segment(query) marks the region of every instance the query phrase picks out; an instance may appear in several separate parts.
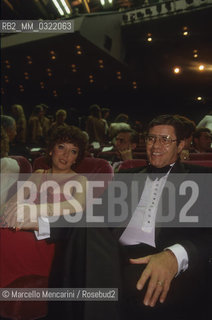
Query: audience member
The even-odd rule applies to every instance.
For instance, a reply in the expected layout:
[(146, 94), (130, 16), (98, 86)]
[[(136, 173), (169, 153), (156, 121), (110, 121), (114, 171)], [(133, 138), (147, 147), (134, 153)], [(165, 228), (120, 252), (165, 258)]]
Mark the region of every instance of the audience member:
[(66, 110), (62, 109), (60, 109), (56, 111), (56, 121), (52, 123), (50, 130), (50, 134), (49, 132), (50, 135), (57, 127), (61, 126), (65, 127), (69, 126), (65, 123), (66, 117), (67, 119), (67, 114)]
[(23, 156), (27, 158), (29, 157), (29, 152), (25, 144), (20, 142), (21, 143), (14, 143), (14, 142), (16, 135), (16, 123), (15, 119), (9, 116), (2, 115), (1, 118), (1, 124), (5, 131), (8, 137), (9, 141), (9, 155), (19, 155)]
[(197, 124), (197, 128), (202, 127), (204, 127), (210, 129), (211, 133), (212, 133), (212, 110), (208, 112), (201, 121)]
[(195, 122), (184, 116), (180, 115), (174, 115), (183, 122), (184, 127), (185, 141), (185, 145), (183, 149), (180, 154), (181, 161), (182, 160), (189, 160), (189, 154), (192, 149), (192, 146), (193, 134), (195, 131), (196, 127)]
[[(86, 140), (85, 134), (78, 128), (73, 126), (63, 126), (55, 128), (49, 138), (47, 152), (47, 158), (50, 168), (47, 170), (38, 169), (31, 179), (38, 186), (47, 181), (55, 182), (60, 186), (59, 193), (57, 188), (56, 198), (52, 191), (48, 193), (48, 208), (47, 215), (56, 217), (61, 216), (65, 213), (69, 219), (74, 216), (81, 215), (85, 207), (86, 197), (86, 185), (87, 181), (86, 177), (78, 174), (74, 170), (75, 166), (83, 160), (85, 152)], [(70, 260), (69, 258), (73, 253), (73, 248), (69, 247), (68, 242), (71, 242), (77, 235), (86, 232), (79, 230), (82, 228), (74, 228), (74, 222), (71, 229), (69, 223), (65, 229), (60, 226), (60, 220), (67, 221), (62, 217), (58, 221), (59, 227), (51, 228), (51, 237), (50, 242), (55, 242), (55, 260), (53, 261), (51, 274), (49, 282), (49, 287), (58, 288), (63, 287), (64, 282), (64, 278), (71, 279), (73, 282), (71, 287), (75, 287), (74, 283), (79, 283), (83, 280), (78, 278), (76, 274), (72, 274), (73, 270), (70, 268), (69, 262), (76, 269), (80, 270), (85, 267), (83, 252), (76, 252), (75, 258)], [(2, 223), (6, 227), (17, 227), (21, 229), (27, 229), (38, 230), (38, 221), (30, 222), (30, 216), (25, 211), (25, 221), (20, 223), (17, 220), (17, 206), (16, 201), (10, 199), (8, 203), (2, 219)], [(45, 221), (46, 217), (39, 200), (42, 198), (39, 191), (35, 202), (38, 216), (44, 217), (44, 219), (38, 218), (40, 226), (39, 232), (36, 234), (38, 239), (49, 238), (49, 224)], [(49, 312), (49, 319), (58, 319), (58, 315), (60, 314), (61, 319), (68, 319), (63, 315), (67, 313), (63, 308), (63, 304), (60, 300), (58, 305), (54, 300), (50, 305)], [(73, 304), (77, 315), (77, 319), (82, 319), (83, 310), (82, 309), (82, 303)], [(66, 191), (64, 185), (68, 183)], [(73, 318), (73, 314), (70, 312), (71, 318)], [(40, 263), (44, 263), (42, 260)]]
[(212, 142), (212, 138), (210, 129), (206, 128), (197, 128), (193, 135), (193, 138), (194, 152), (198, 153), (211, 152), (212, 152), (211, 144)]
[(5, 131), (8, 137), (10, 144), (15, 138), (17, 133), (16, 128), (16, 124), (15, 119), (9, 116), (3, 115), (0, 116), (1, 120), (1, 125)]
[(111, 123), (109, 130), (109, 136), (112, 141), (114, 138), (120, 130), (125, 129), (131, 129), (130, 125), (128, 123), (129, 118), (128, 115), (121, 113), (115, 118), (114, 122)]
[(41, 104), (41, 105), (43, 108), (43, 112), (41, 116), (40, 121), (42, 128), (44, 138), (47, 138), (49, 129), (50, 129), (51, 125), (51, 121), (46, 115), (47, 112), (49, 108), (46, 104)]
[(1, 194), (0, 202), (0, 206), (3, 206), (7, 199), (8, 194), (8, 190), (9, 192), (11, 186), (17, 181), (19, 175), (18, 175), (20, 171), (20, 168), (16, 160), (13, 159), (8, 157), (9, 151), (9, 139), (7, 134), (3, 127), (1, 125), (1, 148), (0, 152), (1, 178), (1, 191), (0, 196)]
[[(150, 165), (146, 167), (134, 168), (121, 172), (131, 174), (129, 183), (133, 181), (139, 183), (139, 190), (143, 190), (141, 195), (133, 206), (133, 214), (125, 229), (118, 229), (116, 235), (121, 246), (120, 251), (121, 274), (123, 282), (121, 297), (123, 298), (120, 309), (121, 313), (120, 319), (133, 319), (138, 320), (142, 318), (147, 319), (188, 319), (204, 317), (205, 292), (207, 281), (206, 273), (208, 258), (211, 254), (211, 231), (205, 228), (193, 227), (189, 228), (179, 225), (175, 228), (173, 224), (162, 226), (158, 222), (158, 215), (168, 215), (178, 220), (182, 204), (181, 199), (175, 192), (175, 199), (167, 197), (165, 185), (170, 183), (181, 186), (181, 176), (184, 184), (187, 175), (187, 180), (194, 179), (194, 173), (208, 173), (212, 171), (208, 168), (180, 163), (179, 155), (185, 144), (185, 140), (183, 123), (177, 117), (170, 115), (162, 115), (152, 120), (149, 125), (146, 140), (146, 149)], [(208, 196), (207, 186), (202, 195), (201, 202), (202, 214), (208, 213), (209, 207), (205, 202)], [(132, 200), (129, 196), (123, 200), (129, 205)], [(142, 176), (137, 175), (147, 173), (144, 181), (141, 180)], [(198, 186), (204, 189), (204, 183)]]
[(91, 105), (89, 109), (90, 110), (90, 114), (87, 119), (86, 124), (86, 130), (84, 130), (88, 133), (89, 137), (89, 141), (90, 143), (97, 142), (101, 145), (105, 143), (105, 127), (104, 123), (101, 119), (101, 110), (99, 106), (95, 104), (93, 105)]
[[(112, 164), (115, 171), (117, 171), (119, 166), (120, 165), (122, 161), (128, 160), (133, 158), (133, 150), (135, 150), (139, 142), (139, 135), (135, 130), (129, 129), (121, 129), (117, 134), (114, 140), (114, 147), (108, 152), (110, 153), (104, 152), (101, 153), (101, 158), (103, 158), (107, 160)], [(114, 153), (110, 152), (115, 152), (115, 155)]]
[(45, 143), (45, 141), (43, 135), (43, 131), (41, 123), (41, 120), (43, 116), (44, 110), (43, 112), (43, 107), (40, 105), (36, 105), (33, 110), (28, 122), (28, 144), (32, 146), (39, 147), (43, 146)]
[(109, 136), (108, 138), (109, 134), (109, 130), (108, 119), (110, 115), (110, 109), (108, 108), (103, 108), (101, 109), (102, 117), (102, 121), (104, 122), (105, 128), (105, 134), (107, 138), (108, 141)]
[(14, 117), (16, 122), (17, 134), (15, 138), (15, 143), (26, 143), (26, 136), (27, 130), (26, 123), (26, 119), (23, 108), (21, 105), (15, 104), (11, 106), (12, 114)]

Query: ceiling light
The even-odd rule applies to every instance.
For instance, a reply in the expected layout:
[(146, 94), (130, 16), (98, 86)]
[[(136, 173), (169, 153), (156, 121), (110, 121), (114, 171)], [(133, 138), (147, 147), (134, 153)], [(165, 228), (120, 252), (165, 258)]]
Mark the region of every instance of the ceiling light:
[(203, 100), (202, 99), (201, 95), (200, 97), (199, 95), (196, 99), (199, 101)]
[(65, 0), (60, 0), (67, 14), (70, 14), (71, 12)]
[(200, 71), (202, 71), (206, 68), (205, 67), (204, 65), (199, 65), (199, 67), (198, 67)]
[(52, 0), (52, 1), (57, 9), (60, 15), (63, 16), (64, 14), (64, 12), (59, 4), (57, 0)]
[(174, 67), (173, 71), (175, 74), (179, 74), (181, 72), (181, 68), (179, 67)]

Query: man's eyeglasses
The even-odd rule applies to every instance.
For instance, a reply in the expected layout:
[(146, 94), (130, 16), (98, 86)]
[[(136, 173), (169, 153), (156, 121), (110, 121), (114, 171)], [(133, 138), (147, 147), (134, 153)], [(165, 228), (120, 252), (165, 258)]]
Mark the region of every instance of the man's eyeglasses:
[(145, 139), (146, 143), (150, 145), (155, 143), (157, 140), (161, 143), (160, 144), (167, 146), (171, 144), (172, 142), (176, 142), (178, 140), (176, 139), (172, 139), (169, 135), (165, 136), (167, 135), (147, 135)]

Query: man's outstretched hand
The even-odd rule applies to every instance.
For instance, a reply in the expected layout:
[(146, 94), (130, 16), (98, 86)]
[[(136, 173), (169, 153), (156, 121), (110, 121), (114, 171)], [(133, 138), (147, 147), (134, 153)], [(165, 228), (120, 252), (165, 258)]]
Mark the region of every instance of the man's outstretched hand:
[(170, 286), (172, 280), (178, 272), (178, 265), (177, 260), (174, 254), (169, 250), (165, 250), (165, 251), (152, 255), (136, 259), (130, 259), (130, 263), (135, 264), (147, 264), (138, 281), (136, 286), (138, 290), (142, 290), (147, 281), (149, 281), (146, 293), (144, 299), (143, 303), (148, 306), (154, 307), (159, 298), (159, 300), (162, 304), (164, 302), (167, 296)]

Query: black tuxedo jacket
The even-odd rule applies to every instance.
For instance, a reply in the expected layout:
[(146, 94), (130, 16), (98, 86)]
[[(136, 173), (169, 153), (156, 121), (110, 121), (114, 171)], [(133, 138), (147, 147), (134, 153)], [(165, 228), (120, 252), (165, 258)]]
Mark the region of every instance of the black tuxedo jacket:
[[(119, 288), (119, 302), (124, 294), (123, 283), (123, 270), (127, 263), (125, 260), (126, 256), (118, 240), (123, 230), (122, 228), (70, 228), (60, 229), (51, 229), (51, 236), (53, 241), (57, 241), (55, 259), (53, 263), (50, 281), (50, 287), (79, 288)], [(156, 249), (146, 245), (132, 246), (134, 251), (128, 250), (129, 257), (141, 257), (148, 254), (159, 252), (168, 246), (178, 243), (182, 244), (188, 253), (189, 259), (189, 269), (185, 272), (195, 278), (196, 284), (198, 284), (197, 276), (204, 270), (207, 261), (212, 252), (212, 247), (210, 237), (210, 229), (206, 233), (206, 228), (164, 228), (159, 226), (156, 231)], [(50, 307), (50, 317), (57, 314), (64, 319), (106, 319), (110, 318), (116, 320), (122, 318), (121, 311), (123, 305), (116, 302), (77, 302), (53, 303)], [(177, 173), (182, 174), (183, 180), (189, 173), (209, 173), (210, 169), (184, 164), (177, 162), (172, 169), (172, 173)], [(123, 173), (132, 174), (133, 179), (138, 179), (140, 196), (144, 185), (145, 179), (139, 179), (139, 173), (144, 174), (148, 171), (145, 167), (122, 171)], [(106, 191), (103, 200), (108, 201), (108, 195)], [(117, 174), (117, 179), (123, 180), (122, 175)], [(105, 205), (103, 210), (97, 208), (100, 212), (105, 211)], [(133, 287), (135, 287), (135, 280), (132, 280)], [(104, 215), (107, 216), (107, 209)], [(187, 281), (184, 277), (182, 281)], [(171, 173), (168, 178), (171, 179)]]
[[(175, 200), (174, 202), (175, 208), (170, 207), (169, 198), (168, 200), (165, 188), (162, 194), (163, 202), (163, 210), (168, 212), (175, 209), (175, 215), (173, 220), (169, 223), (156, 224), (156, 249), (161, 250), (176, 243), (183, 245), (187, 252), (189, 257), (189, 265), (192, 269), (199, 261), (208, 260), (208, 256), (212, 256), (211, 237), (211, 231), (212, 221), (210, 217), (211, 207), (212, 203), (211, 198), (211, 185), (207, 185), (205, 181), (209, 181), (212, 172), (211, 168), (203, 167), (195, 165), (185, 164), (177, 161), (171, 170), (168, 177), (167, 182), (172, 182), (175, 187)], [(180, 213), (183, 207), (187, 204), (191, 197), (190, 193), (184, 197), (179, 194), (181, 184), (187, 180), (196, 182), (199, 188), (199, 193), (197, 201), (190, 209), (189, 215), (196, 216), (198, 217), (199, 223), (180, 223)], [(139, 167), (126, 170), (119, 171), (125, 177), (130, 173), (133, 181), (140, 180), (139, 189), (139, 194), (141, 197), (146, 177), (147, 171), (147, 167)], [(114, 232), (118, 240), (124, 230), (118, 227)], [(137, 204), (131, 206), (135, 211)], [(144, 175), (144, 179), (141, 179), (142, 175)], [(131, 202), (129, 198), (127, 202)], [(209, 229), (205, 227), (209, 225)]]

